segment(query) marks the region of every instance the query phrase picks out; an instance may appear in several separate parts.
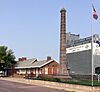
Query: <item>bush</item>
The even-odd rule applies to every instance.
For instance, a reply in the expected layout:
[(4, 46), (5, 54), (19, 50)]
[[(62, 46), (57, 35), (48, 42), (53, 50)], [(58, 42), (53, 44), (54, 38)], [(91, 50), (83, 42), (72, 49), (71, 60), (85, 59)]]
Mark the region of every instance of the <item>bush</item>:
[(60, 82), (62, 81), (58, 78), (45, 77), (40, 77), (40, 76), (34, 79), (40, 80), (49, 81), (56, 82)]
[(52, 81), (55, 82), (60, 82), (62, 81), (58, 78), (52, 78)]

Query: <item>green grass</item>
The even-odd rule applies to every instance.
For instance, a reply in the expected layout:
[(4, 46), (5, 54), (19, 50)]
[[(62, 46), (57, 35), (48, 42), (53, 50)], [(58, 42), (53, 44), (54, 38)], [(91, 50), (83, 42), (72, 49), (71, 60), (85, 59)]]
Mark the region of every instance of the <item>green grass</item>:
[[(41, 77), (37, 77), (36, 80), (40, 80), (49, 81), (62, 83), (73, 84), (78, 85), (91, 86), (92, 86), (92, 83), (91, 81), (87, 80), (63, 80), (65, 81), (58, 79), (60, 78), (55, 78)], [(93, 82), (95, 84), (93, 86), (100, 86), (100, 81), (99, 83), (96, 81)]]
[[(82, 81), (79, 80), (75, 81), (72, 80), (64, 82), (65, 83), (71, 84), (82, 85), (88, 86), (92, 86), (92, 82), (90, 81), (84, 81), (86, 80)], [(100, 81), (99, 83), (96, 81), (94, 81), (93, 84), (93, 86), (100, 86)]]

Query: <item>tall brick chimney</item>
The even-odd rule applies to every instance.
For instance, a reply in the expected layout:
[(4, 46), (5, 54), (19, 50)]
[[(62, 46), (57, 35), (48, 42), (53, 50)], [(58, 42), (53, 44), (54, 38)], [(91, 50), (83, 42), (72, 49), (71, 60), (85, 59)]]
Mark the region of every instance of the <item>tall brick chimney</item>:
[(67, 67), (67, 63), (66, 50), (66, 11), (63, 7), (60, 12), (61, 14), (61, 18), (60, 31), (60, 74), (63, 75), (69, 75), (68, 72)]

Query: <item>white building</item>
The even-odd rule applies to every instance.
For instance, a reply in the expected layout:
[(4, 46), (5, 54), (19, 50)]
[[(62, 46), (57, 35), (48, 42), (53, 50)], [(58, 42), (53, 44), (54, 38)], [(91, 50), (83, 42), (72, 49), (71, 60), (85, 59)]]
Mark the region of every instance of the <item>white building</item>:
[(91, 48), (91, 43), (92, 37), (90, 37), (92, 36), (88, 37), (81, 39), (80, 40), (79, 35), (71, 34), (72, 33), (67, 33), (67, 46), (66, 50), (67, 56), (67, 60), (70, 71), (70, 74), (77, 75), (75, 74), (82, 75), (91, 75), (92, 73), (92, 52), (93, 50), (93, 72), (95, 76), (95, 71), (98, 66), (100, 69), (100, 42), (99, 42), (100, 40), (99, 35), (95, 34), (94, 36), (93, 34), (93, 49), (92, 51)]

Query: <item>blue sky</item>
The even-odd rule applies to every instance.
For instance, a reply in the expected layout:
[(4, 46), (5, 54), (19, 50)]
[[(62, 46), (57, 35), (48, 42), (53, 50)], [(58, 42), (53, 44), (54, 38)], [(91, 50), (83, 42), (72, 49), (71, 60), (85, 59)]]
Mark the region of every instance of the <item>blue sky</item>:
[[(98, 16), (100, 16), (100, 1), (98, 0), (0, 0), (0, 45), (5, 45), (7, 46), (14, 51), (16, 58), (20, 57), (25, 56), (29, 58), (33, 58), (34, 57), (40, 59), (44, 59), (48, 56), (52, 56), (53, 59), (59, 60), (59, 51), (60, 23), (60, 9), (64, 7), (67, 11), (67, 32), (71, 32), (76, 34), (80, 34), (81, 37), (91, 36), (91, 24), (92, 8), (92, 4), (93, 2), (94, 6), (96, 9)], [(100, 19), (99, 17), (97, 21), (93, 20), (92, 26), (93, 28), (93, 32), (96, 33), (100, 34), (100, 30), (99, 32), (100, 26)]]

